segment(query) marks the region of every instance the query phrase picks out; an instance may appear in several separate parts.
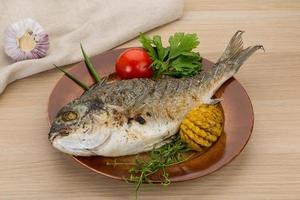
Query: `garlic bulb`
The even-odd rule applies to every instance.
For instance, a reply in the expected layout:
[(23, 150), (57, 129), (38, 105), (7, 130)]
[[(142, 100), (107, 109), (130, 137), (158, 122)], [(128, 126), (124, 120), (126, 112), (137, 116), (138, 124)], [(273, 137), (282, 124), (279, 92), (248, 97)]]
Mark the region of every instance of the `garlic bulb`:
[(6, 54), (14, 60), (17, 61), (28, 59), (35, 59), (40, 58), (46, 56), (46, 53), (49, 47), (49, 41), (48, 34), (44, 30), (41, 25), (32, 19), (28, 18), (17, 22), (9, 26), (6, 31), (4, 41), (4, 46)]

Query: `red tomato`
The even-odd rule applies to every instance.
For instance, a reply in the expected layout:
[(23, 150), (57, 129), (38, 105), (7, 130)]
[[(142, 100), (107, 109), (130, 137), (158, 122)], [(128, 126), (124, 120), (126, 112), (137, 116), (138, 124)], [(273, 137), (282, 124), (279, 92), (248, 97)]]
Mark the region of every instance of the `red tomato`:
[(152, 77), (153, 73), (153, 71), (150, 65), (152, 62), (148, 54), (144, 49), (140, 48), (131, 48), (127, 50), (126, 50), (122, 53), (121, 54), (117, 60), (116, 65), (116, 72), (121, 79), (144, 78), (148, 78)]

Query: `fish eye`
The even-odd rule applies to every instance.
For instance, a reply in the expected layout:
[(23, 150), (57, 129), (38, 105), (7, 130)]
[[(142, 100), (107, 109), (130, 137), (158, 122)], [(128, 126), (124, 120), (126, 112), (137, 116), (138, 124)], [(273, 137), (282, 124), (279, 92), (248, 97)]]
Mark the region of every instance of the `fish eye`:
[(63, 121), (71, 121), (77, 119), (77, 113), (73, 111), (68, 111), (64, 113), (63, 113), (62, 117)]

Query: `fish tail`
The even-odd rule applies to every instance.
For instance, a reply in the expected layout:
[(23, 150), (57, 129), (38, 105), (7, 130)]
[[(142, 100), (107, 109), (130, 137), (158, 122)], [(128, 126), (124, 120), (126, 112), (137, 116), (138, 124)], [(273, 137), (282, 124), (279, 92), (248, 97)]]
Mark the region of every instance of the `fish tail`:
[(245, 32), (239, 30), (234, 34), (226, 48), (221, 56), (215, 65), (214, 65), (209, 73), (210, 80), (207, 81), (207, 88), (209, 91), (209, 96), (211, 97), (219, 87), (236, 73), (244, 62), (255, 52), (260, 49), (264, 49), (265, 48), (261, 45), (250, 46), (244, 49), (243, 47), (242, 34)]
[(223, 71), (231, 71), (234, 74), (238, 71), (242, 64), (256, 51), (260, 49), (264, 49), (265, 48), (261, 45), (250, 46), (244, 49), (243, 46), (242, 34), (245, 32), (239, 30), (234, 34), (226, 48), (221, 56), (217, 62), (214, 66), (214, 71), (218, 70), (222, 70), (224, 67)]

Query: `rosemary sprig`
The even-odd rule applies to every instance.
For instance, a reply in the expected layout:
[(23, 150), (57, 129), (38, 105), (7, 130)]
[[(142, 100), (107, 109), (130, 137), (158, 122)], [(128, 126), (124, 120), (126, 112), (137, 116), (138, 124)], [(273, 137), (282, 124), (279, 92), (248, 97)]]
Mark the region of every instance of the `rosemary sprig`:
[(179, 164), (186, 161), (191, 159), (195, 154), (192, 154), (188, 156), (184, 156), (184, 153), (190, 150), (182, 140), (181, 140), (179, 135), (176, 135), (171, 142), (157, 149), (152, 150), (148, 153), (149, 157), (148, 159), (142, 159), (136, 156), (135, 162), (123, 162), (118, 162), (115, 160), (112, 162), (107, 162), (106, 165), (115, 166), (123, 165), (134, 166), (129, 170), (130, 176), (129, 178), (124, 178), (126, 182), (134, 183), (135, 187), (135, 194), (137, 199), (137, 194), (142, 184), (146, 182), (151, 183), (153, 182), (149, 177), (162, 169), (162, 178), (161, 185), (169, 185), (170, 183), (169, 175), (165, 169), (170, 166), (174, 165)]
[(78, 85), (83, 89), (86, 91), (89, 90), (89, 87), (75, 77), (60, 67), (56, 66), (58, 65), (53, 64), (56, 68), (63, 72), (64, 74)]
[(95, 68), (92, 63), (91, 60), (85, 52), (81, 43), (80, 44), (81, 50), (83, 55), (85, 64), (88, 69), (88, 71), (89, 71), (91, 75), (97, 83), (100, 83), (101, 81), (101, 79)]
[(149, 152), (149, 160), (145, 160), (141, 159), (137, 156), (135, 161), (136, 165), (129, 170), (130, 174), (128, 181), (135, 183), (135, 191), (137, 196), (138, 191), (143, 183), (146, 182), (151, 183), (150, 176), (162, 169), (162, 179), (161, 184), (166, 185), (170, 184), (169, 175), (165, 169), (170, 166), (184, 162), (190, 159), (192, 155), (185, 158), (184, 153), (190, 150), (181, 139), (178, 134), (171, 142), (161, 147), (162, 148), (155, 149)]

